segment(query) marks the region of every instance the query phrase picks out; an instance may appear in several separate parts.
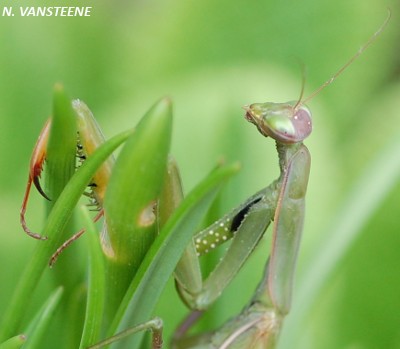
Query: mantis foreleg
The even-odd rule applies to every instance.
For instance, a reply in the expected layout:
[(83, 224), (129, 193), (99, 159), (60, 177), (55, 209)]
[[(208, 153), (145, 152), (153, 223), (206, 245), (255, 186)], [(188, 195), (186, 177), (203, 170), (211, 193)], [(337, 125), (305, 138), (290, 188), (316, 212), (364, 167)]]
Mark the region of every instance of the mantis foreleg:
[[(239, 209), (234, 211), (237, 215), (231, 215), (229, 219), (234, 221), (235, 217), (242, 216), (242, 211), (247, 210), (236, 231), (232, 231), (230, 226), (228, 231), (225, 231), (223, 227), (219, 226), (223, 231), (219, 234), (218, 223), (203, 231), (194, 237), (194, 241), (201, 240), (200, 245), (206, 245), (202, 242), (207, 241), (207, 245), (216, 245), (224, 241), (222, 238), (217, 243), (218, 235), (223, 236), (228, 233), (234, 235), (230, 246), (226, 254), (211, 273), (206, 280), (195, 280), (194, 285), (201, 284), (201, 288), (191, 288), (192, 280), (183, 280), (178, 268), (176, 275), (179, 292), (184, 300), (190, 308), (199, 310), (208, 308), (215, 300), (234, 277), (240, 268), (252, 252), (260, 239), (264, 231), (270, 223), (273, 216), (274, 209), (272, 203), (276, 184), (274, 183), (256, 196), (256, 200), (253, 196), (249, 201), (250, 202)], [(196, 264), (192, 260), (197, 258), (197, 254), (201, 252), (201, 248), (195, 248), (196, 254), (186, 253), (181, 261), (186, 267)], [(192, 275), (199, 276), (198, 272), (194, 271)]]
[[(279, 150), (280, 154), (282, 174), (278, 180), (262, 192), (266, 195), (260, 201), (253, 205), (233, 240), (232, 245), (249, 242), (241, 240), (248, 234), (260, 237), (258, 232), (267, 227), (257, 225), (267, 220), (268, 226), (274, 212), (274, 233), (270, 259), (265, 269), (263, 277), (252, 299), (239, 316), (233, 319), (216, 331), (200, 335), (185, 337), (184, 331), (175, 337), (174, 348), (200, 348), (204, 349), (245, 348), (274, 348), (280, 329), (282, 320), (289, 310), (293, 277), (304, 217), (304, 200), (307, 187), (310, 164), (310, 157), (307, 148), (301, 144), (294, 146), (285, 146)], [(204, 288), (214, 290), (213, 286), (218, 280), (210, 276), (204, 284)], [(228, 266), (238, 254), (229, 254), (230, 249), (223, 260)], [(187, 323), (192, 322), (192, 318), (188, 318)], [(223, 267), (218, 266), (221, 270), (226, 271)], [(230, 270), (229, 273), (234, 275), (234, 271)], [(220, 271), (214, 271), (215, 276)], [(269, 200), (269, 207), (265, 204)], [(222, 282), (228, 279), (230, 275)]]

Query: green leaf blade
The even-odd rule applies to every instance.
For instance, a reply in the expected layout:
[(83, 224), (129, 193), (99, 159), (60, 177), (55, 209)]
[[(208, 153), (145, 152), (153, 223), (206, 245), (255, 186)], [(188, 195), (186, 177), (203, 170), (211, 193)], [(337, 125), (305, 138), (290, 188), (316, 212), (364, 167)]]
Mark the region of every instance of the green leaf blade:
[(154, 240), (158, 231), (155, 213), (155, 207), (161, 192), (165, 174), (172, 130), (172, 113), (171, 102), (167, 99), (162, 99), (151, 108), (140, 121), (131, 137), (127, 141), (116, 162), (107, 188), (104, 202), (105, 222), (102, 238), (103, 250), (106, 256), (106, 279), (107, 289), (106, 320), (108, 324), (114, 316), (126, 291), (147, 251)]
[(134, 133), (125, 145), (115, 165), (106, 193), (104, 205), (110, 247), (113, 252), (112, 259), (124, 264), (131, 264), (133, 269), (137, 268), (154, 239), (156, 232), (155, 216), (153, 211), (162, 187), (170, 144), (172, 129), (172, 115), (171, 104), (168, 99), (163, 99), (151, 108), (139, 123)]
[(104, 312), (105, 290), (105, 268), (102, 250), (99, 239), (98, 233), (86, 207), (82, 207), (85, 224), (89, 250), (89, 276), (87, 300), (85, 319), (83, 331), (80, 344), (80, 348), (83, 349), (99, 340)]
[(68, 182), (75, 172), (75, 162), (77, 138), (77, 134), (76, 115), (72, 108), (71, 101), (60, 84), (57, 84), (54, 89), (53, 106), (53, 116), (51, 120), (51, 129), (46, 153), (46, 193), (51, 199), (48, 206), (48, 213), (54, 205), (57, 199)]
[(44, 304), (37, 314), (32, 320), (26, 332), (27, 340), (24, 346), (25, 349), (31, 349), (40, 348), (43, 339), (46, 335), (54, 315), (60, 302), (61, 298), (63, 294), (63, 287), (58, 287), (51, 295), (48, 299)]
[(0, 344), (0, 349), (17, 349), (21, 348), (24, 344), (26, 340), (26, 339), (25, 335), (17, 335), (7, 340)]

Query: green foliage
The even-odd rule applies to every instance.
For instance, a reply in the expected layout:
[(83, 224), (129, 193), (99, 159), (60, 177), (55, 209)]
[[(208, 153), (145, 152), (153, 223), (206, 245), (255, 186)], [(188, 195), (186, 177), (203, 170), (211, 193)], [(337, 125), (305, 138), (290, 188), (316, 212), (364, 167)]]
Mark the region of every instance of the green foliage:
[[(0, 313), (3, 319), (12, 299), (19, 294), (30, 306), (22, 306), (13, 320), (26, 326), (54, 290), (55, 280), (71, 278), (60, 303), (68, 303), (73, 297), (70, 288), (78, 288), (85, 279), (87, 264), (87, 245), (80, 241), (62, 256), (52, 271), (44, 267), (56, 244), (43, 244), (25, 237), (19, 225), (17, 214), (23, 195), (31, 149), (46, 118), (52, 111), (50, 92), (55, 81), (62, 81), (69, 90), (89, 103), (107, 134), (111, 135), (132, 127), (157, 96), (170, 93), (175, 105), (173, 138), (171, 150), (180, 165), (186, 189), (193, 188), (222, 155), (228, 159), (241, 161), (243, 170), (221, 195), (222, 211), (232, 207), (267, 184), (276, 176), (278, 167), (272, 143), (258, 136), (242, 119), (241, 106), (254, 102), (295, 100), (299, 95), (300, 73), (295, 59), (300, 58), (307, 68), (306, 95), (333, 74), (379, 26), (385, 18), (387, 4), (377, 0), (369, 1), (337, 2), (304, 0), (284, 2), (268, 1), (239, 2), (206, 0), (199, 2), (164, 1), (152, 2), (104, 2), (94, 5), (94, 16), (85, 19), (35, 18), (2, 18), (0, 29), (4, 36), (0, 61), (0, 82), (1, 194), (2, 222), (0, 252), (0, 263), (4, 266), (0, 273)], [(398, 138), (400, 85), (398, 78), (398, 3), (392, 2), (393, 20), (377, 42), (332, 85), (308, 104), (314, 115), (314, 131), (307, 143), (313, 158), (307, 200), (306, 219), (293, 307), (293, 325), (290, 315), (283, 333), (281, 348), (294, 348), (289, 343), (296, 343), (296, 348), (399, 348), (398, 323), (400, 278), (396, 277), (399, 263), (398, 170), (390, 167), (399, 162), (398, 157), (384, 159), (385, 149), (399, 149), (392, 141)], [(240, 309), (253, 291), (266, 260), (265, 249), (263, 245), (216, 306), (207, 322), (212, 328)], [(161, 316), (167, 325), (167, 337), (172, 332), (178, 319), (185, 311), (170, 284), (153, 314)], [(71, 319), (56, 314), (40, 348), (50, 348), (65, 343), (65, 322), (74, 323)], [(44, 231), (41, 198), (33, 194), (27, 218), (35, 231), (48, 235), (52, 219), (48, 218)], [(333, 240), (342, 231), (345, 217), (361, 217), (348, 240), (341, 243)], [(378, 172), (394, 174), (389, 187), (383, 189), (374, 175), (363, 186), (361, 178)], [(312, 302), (296, 317), (296, 300), (307, 296), (307, 285), (313, 289)], [(310, 276), (321, 255), (330, 259), (327, 267)], [(348, 203), (366, 203), (365, 195), (376, 205), (369, 210)], [(83, 225), (78, 222), (65, 233), (72, 233)], [(169, 308), (172, 302), (177, 309), (171, 317)], [(44, 272), (38, 288), (32, 286)], [(17, 335), (16, 329), (6, 336)], [(332, 258), (327, 253), (337, 251)]]
[[(126, 142), (113, 170), (107, 190), (104, 205), (106, 217), (100, 244), (96, 241), (93, 224), (86, 222), (90, 237), (90, 276), (87, 306), (82, 337), (79, 331), (67, 333), (72, 343), (79, 338), (83, 349), (103, 338), (107, 332), (110, 338), (120, 326), (145, 322), (150, 316), (161, 294), (181, 255), (211, 204), (218, 188), (227, 178), (237, 171), (238, 166), (223, 167), (215, 171), (187, 197), (159, 233), (156, 215), (156, 204), (161, 193), (165, 175), (172, 127), (171, 101), (164, 99), (154, 105), (143, 118), (134, 131), (123, 132), (98, 147), (75, 172), (70, 180), (66, 182), (50, 213), (43, 230), (46, 241), (39, 240), (36, 251), (21, 278), (16, 291), (4, 317), (0, 337), (4, 340), (21, 328), (24, 310), (31, 302), (29, 295), (38, 286), (43, 270), (56, 247), (60, 244), (62, 235), (80, 196), (104, 162), (121, 143)], [(56, 112), (52, 120), (49, 138), (56, 147), (52, 154), (59, 152), (59, 156), (50, 158), (54, 169), (58, 169), (57, 162), (68, 163), (69, 157), (62, 155), (70, 150), (70, 144), (64, 141), (64, 137), (54, 137), (65, 128), (75, 137), (75, 129), (68, 128), (68, 124), (75, 124), (75, 116), (61, 89), (57, 87), (54, 102)], [(44, 334), (50, 326), (49, 319), (62, 295), (58, 289), (36, 317), (32, 319), (27, 329), (27, 347), (41, 347)], [(53, 175), (54, 188), (64, 184), (64, 174), (62, 170), (60, 175)], [(139, 345), (139, 335), (134, 342)], [(149, 229), (155, 230), (151, 235)], [(79, 336), (74, 340), (73, 335)]]
[(27, 342), (24, 344), (24, 348), (29, 349), (39, 348), (41, 345), (41, 343), (45, 341), (46, 336), (50, 323), (53, 319), (55, 313), (62, 297), (63, 291), (62, 287), (59, 287), (50, 295), (48, 300), (44, 304), (37, 314), (31, 321), (26, 331)]
[(0, 348), (3, 349), (17, 349), (21, 348), (24, 343), (26, 339), (27, 338), (23, 335), (19, 335), (12, 337), (6, 341), (0, 344)]

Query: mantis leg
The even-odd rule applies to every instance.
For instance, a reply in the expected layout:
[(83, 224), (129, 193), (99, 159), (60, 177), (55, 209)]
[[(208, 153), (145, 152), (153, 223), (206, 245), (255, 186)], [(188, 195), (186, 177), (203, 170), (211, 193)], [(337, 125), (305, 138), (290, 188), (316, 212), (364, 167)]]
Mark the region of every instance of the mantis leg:
[[(291, 294), (298, 249), (300, 242), (304, 213), (304, 200), (307, 187), (310, 164), (310, 155), (305, 145), (297, 145), (293, 147), (284, 146), (280, 151), (282, 175), (280, 179), (279, 194), (276, 199), (274, 194), (270, 197), (276, 200), (273, 239), (270, 258), (266, 266), (263, 277), (250, 302), (243, 310), (240, 315), (229, 321), (216, 331), (200, 335), (186, 336), (182, 332), (174, 338), (174, 348), (225, 349), (253, 348), (271, 349), (275, 347), (283, 319), (290, 309)], [(251, 230), (251, 223), (259, 223), (263, 221), (257, 216), (258, 212), (266, 213), (266, 209), (256, 206), (250, 210), (246, 220), (241, 224), (248, 234)], [(196, 311), (192, 320), (189, 316), (187, 323), (198, 317)], [(184, 324), (181, 328), (186, 329)], [(275, 206), (271, 202), (271, 207)]]
[(32, 182), (36, 188), (41, 195), (48, 200), (50, 200), (46, 194), (41, 187), (39, 179), (42, 171), (43, 164), (45, 160), (46, 156), (46, 149), (48, 141), (51, 122), (49, 118), (46, 122), (39, 136), (31, 157), (29, 174), (26, 188), (22, 204), (20, 211), (20, 220), (23, 230), (30, 236), (36, 239), (43, 240), (48, 239), (44, 237), (37, 233), (32, 232), (28, 227), (25, 218), (26, 211), (30, 193)]
[(163, 328), (163, 323), (161, 319), (156, 317), (142, 324), (133, 327), (123, 331), (117, 334), (98, 343), (87, 348), (88, 349), (98, 349), (103, 348), (126, 337), (141, 331), (148, 330), (152, 331), (152, 349), (161, 349), (163, 346), (162, 332)]
[[(181, 296), (191, 309), (203, 310), (208, 308), (220, 295), (223, 290), (235, 276), (252, 252), (270, 223), (272, 219), (274, 211), (274, 204), (270, 200), (274, 195), (272, 188), (268, 188), (263, 192), (263, 196), (254, 203), (254, 199), (251, 199), (249, 204), (232, 217), (233, 222), (238, 215), (244, 217), (236, 231), (227, 230), (232, 234), (232, 241), (225, 255), (215, 268), (205, 280), (193, 280), (199, 273), (194, 271), (190, 280), (181, 279), (182, 273), (176, 272), (177, 285)], [(215, 239), (208, 242), (209, 245), (217, 244), (215, 235), (219, 231), (211, 227), (200, 234), (201, 238), (195, 236), (195, 241), (199, 238), (201, 242), (206, 241), (204, 234), (211, 236)], [(182, 258), (181, 262), (188, 266), (194, 265), (193, 259), (197, 260), (198, 256), (187, 252)], [(192, 283), (197, 287), (191, 289)], [(247, 210), (244, 216), (242, 210)], [(199, 283), (202, 287), (198, 287)]]
[[(81, 237), (86, 231), (85, 229), (81, 229), (81, 230), (74, 234), (59, 247), (57, 249), (53, 254), (50, 259), (49, 264), (50, 267), (53, 267), (61, 253), (70, 245), (75, 241)], [(104, 214), (104, 210), (102, 208), (98, 213), (93, 219), (93, 222), (97, 222)]]
[[(227, 215), (204, 230), (195, 235), (192, 241), (186, 249), (175, 271), (175, 276), (177, 287), (183, 301), (193, 310), (204, 310), (219, 297), (223, 290), (233, 278), (252, 252), (259, 241), (263, 233), (273, 218), (279, 191), (280, 182), (276, 181), (268, 187), (252, 196), (244, 203)], [(175, 162), (170, 162), (164, 188), (158, 208), (159, 225), (163, 225), (171, 213), (179, 204), (183, 196), (178, 170)], [(218, 263), (207, 279), (203, 280), (198, 257), (229, 239), (232, 240), (227, 252), (223, 259)]]

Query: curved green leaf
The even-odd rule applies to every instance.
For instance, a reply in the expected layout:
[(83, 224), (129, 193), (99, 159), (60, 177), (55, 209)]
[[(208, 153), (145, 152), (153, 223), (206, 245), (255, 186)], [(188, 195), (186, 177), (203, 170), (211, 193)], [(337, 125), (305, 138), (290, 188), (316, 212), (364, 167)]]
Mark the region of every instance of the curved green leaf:
[(22, 335), (22, 334), (13, 337), (0, 344), (0, 349), (17, 349), (21, 348), (24, 343), (25, 343), (26, 339), (25, 335)]
[(24, 346), (24, 349), (42, 348), (41, 342), (48, 332), (48, 328), (55, 312), (60, 302), (63, 291), (63, 287), (58, 287), (51, 295), (33, 319), (30, 324), (26, 332), (27, 341)]
[[(143, 323), (149, 320), (160, 295), (187, 245), (198, 227), (221, 186), (227, 179), (238, 171), (239, 166), (235, 164), (217, 169), (198, 185), (183, 201), (162, 229), (144, 259), (128, 290), (111, 327), (109, 331), (110, 336), (114, 334), (116, 330), (121, 331), (131, 326)], [(137, 335), (132, 338), (131, 347), (135, 349), (140, 342), (141, 335)], [(123, 347), (124, 341), (114, 344), (119, 347)]]
[(83, 205), (82, 210), (84, 218), (84, 224), (89, 246), (89, 276), (86, 311), (83, 332), (80, 344), (81, 349), (85, 348), (99, 340), (104, 312), (105, 288), (105, 268), (102, 251), (99, 239), (99, 235), (89, 213), (87, 208)]
[(150, 246), (153, 242), (157, 233), (156, 216), (154, 210), (163, 185), (172, 131), (172, 111), (170, 99), (165, 98), (156, 103), (145, 115), (138, 124), (133, 135), (128, 139), (117, 159), (105, 195), (104, 205), (106, 228), (103, 234), (103, 248), (106, 254), (107, 296), (106, 313), (110, 320), (114, 315), (131, 281)]

